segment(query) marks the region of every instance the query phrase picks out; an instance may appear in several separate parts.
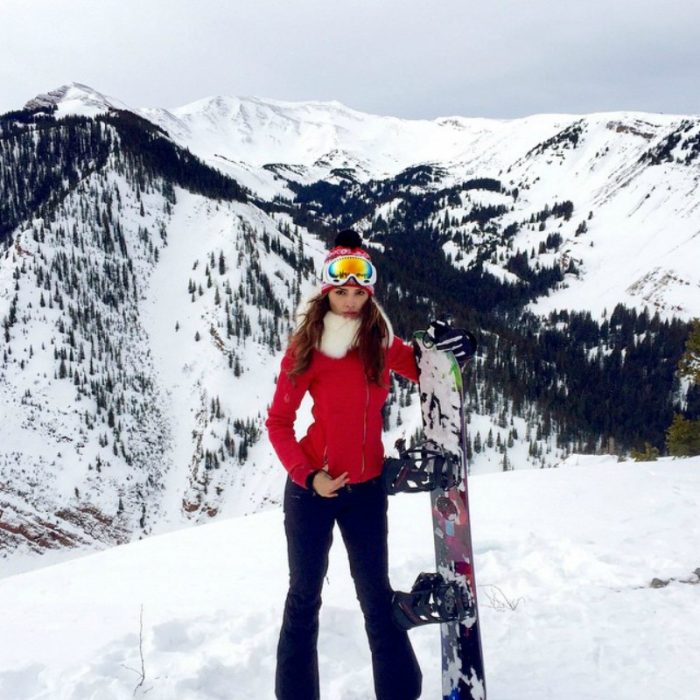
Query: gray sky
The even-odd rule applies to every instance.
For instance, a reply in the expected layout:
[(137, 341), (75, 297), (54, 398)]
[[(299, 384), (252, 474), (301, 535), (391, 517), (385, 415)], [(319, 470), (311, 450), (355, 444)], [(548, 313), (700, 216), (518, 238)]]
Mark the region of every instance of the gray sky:
[(81, 82), (134, 106), (177, 107), (208, 95), (250, 95), (287, 100), (338, 100), (360, 111), (414, 118), (455, 115), (509, 118), (544, 112), (583, 113), (616, 110), (700, 114), (700, 0), (375, 0), (0, 0), (0, 112), (22, 107), (29, 98), (69, 82)]

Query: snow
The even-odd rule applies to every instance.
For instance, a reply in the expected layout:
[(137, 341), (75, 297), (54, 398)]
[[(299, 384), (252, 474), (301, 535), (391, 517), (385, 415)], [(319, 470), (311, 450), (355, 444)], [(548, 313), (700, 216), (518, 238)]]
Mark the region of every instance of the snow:
[(130, 109), (125, 103), (112, 97), (107, 96), (88, 86), (74, 82), (62, 86), (43, 95), (39, 95), (26, 104), (24, 108), (31, 108), (51, 106), (56, 106), (55, 117), (60, 118), (68, 116), (78, 116), (93, 117), (106, 112), (113, 108), (122, 110)]
[[(643, 171), (630, 184), (617, 190), (614, 199), (592, 204), (596, 216), (588, 223), (590, 233), (562, 249), (583, 262), (584, 274), (579, 279), (571, 281), (566, 289), (539, 300), (530, 306), (537, 313), (546, 313), (557, 308), (587, 310), (599, 318), (606, 308), (610, 312), (618, 302), (639, 308), (648, 307), (652, 313), (658, 309), (666, 318), (672, 315), (689, 318), (699, 313), (700, 285), (697, 262), (690, 252), (700, 235), (695, 211), (687, 209), (686, 179), (682, 173), (664, 165), (662, 174)], [(669, 212), (673, 212), (673, 225), (669, 225)]]
[[(172, 110), (139, 110), (142, 115), (167, 129), (171, 136), (210, 163), (216, 154), (233, 160), (238, 159), (257, 167), (270, 163), (303, 165), (308, 170), (310, 182), (327, 177), (332, 168), (353, 167), (361, 178), (390, 176), (419, 163), (467, 163), (478, 170), (485, 156), (491, 170), (505, 166), (518, 156), (574, 121), (575, 117), (540, 115), (523, 120), (468, 119), (457, 125), (438, 121), (401, 119), (358, 112), (338, 103), (304, 102), (295, 103), (255, 98), (216, 97), (203, 100)], [(503, 147), (508, 144), (507, 154), (496, 166), (491, 162), (497, 146)]]
[[(518, 471), (472, 477), (470, 497), (489, 700), (630, 700), (645, 697), (689, 700), (696, 697), (700, 673), (693, 661), (700, 653), (700, 585), (693, 571), (699, 567), (700, 458), (619, 464), (614, 457), (573, 456), (558, 469)], [(285, 546), (281, 512), (277, 509), (154, 537), (57, 565), (1, 579), (0, 696), (3, 700), (116, 700), (133, 697), (141, 666), (139, 647), (140, 612), (143, 607), (143, 653), (145, 680), (135, 696), (156, 699), (272, 698), (275, 648), (286, 586)], [(326, 700), (373, 699), (369, 653), (340, 538), (336, 538), (324, 598), (319, 645), (322, 695)], [(408, 588), (419, 571), (433, 568), (432, 540), (427, 494), (394, 496), (390, 502), (391, 581), (398, 588)], [(410, 632), (424, 673), (424, 697), (440, 697), (439, 636), (435, 626)], [(654, 577), (666, 585), (650, 587)]]

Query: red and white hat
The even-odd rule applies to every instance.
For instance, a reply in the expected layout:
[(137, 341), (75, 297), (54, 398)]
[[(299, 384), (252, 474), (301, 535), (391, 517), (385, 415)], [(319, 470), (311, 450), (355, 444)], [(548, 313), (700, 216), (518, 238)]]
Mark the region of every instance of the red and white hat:
[(369, 254), (361, 247), (362, 241), (358, 233), (350, 229), (342, 231), (337, 235), (334, 246), (329, 252), (325, 259), (322, 273), (322, 293), (326, 293), (335, 287), (347, 286), (365, 289), (369, 294), (373, 294), (377, 276), (376, 269), (372, 262)]

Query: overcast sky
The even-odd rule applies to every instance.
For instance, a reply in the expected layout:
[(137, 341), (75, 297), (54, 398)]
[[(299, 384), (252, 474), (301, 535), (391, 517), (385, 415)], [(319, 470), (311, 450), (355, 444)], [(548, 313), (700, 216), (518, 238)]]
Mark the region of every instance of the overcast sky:
[(546, 112), (584, 113), (617, 110), (700, 114), (700, 0), (408, 0), (0, 0), (0, 112), (19, 108), (33, 96), (75, 80), (134, 106), (176, 107), (210, 95), (256, 96), (288, 100), (338, 100), (360, 111), (411, 118), (457, 115), (507, 118)]

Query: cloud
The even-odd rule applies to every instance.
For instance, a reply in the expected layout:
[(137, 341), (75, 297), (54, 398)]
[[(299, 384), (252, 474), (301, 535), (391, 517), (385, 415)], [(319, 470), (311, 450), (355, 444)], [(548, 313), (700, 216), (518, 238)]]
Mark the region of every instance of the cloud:
[(700, 47), (695, 35), (700, 22), (700, 4), (695, 0), (630, 0), (573, 2), (441, 0), (434, 3), (415, 0), (256, 0), (241, 2), (173, 0), (4, 0), (0, 6), (0, 111), (17, 108), (35, 94), (77, 80), (138, 106), (176, 106), (211, 94), (256, 95), (290, 100), (337, 99), (359, 110), (409, 117), (448, 115), (510, 117), (539, 112), (587, 112), (617, 109), (700, 113), (700, 95), (695, 86), (700, 67)]

